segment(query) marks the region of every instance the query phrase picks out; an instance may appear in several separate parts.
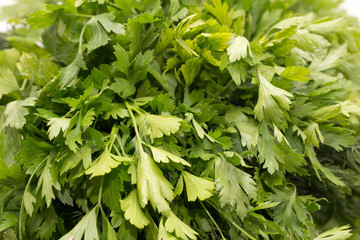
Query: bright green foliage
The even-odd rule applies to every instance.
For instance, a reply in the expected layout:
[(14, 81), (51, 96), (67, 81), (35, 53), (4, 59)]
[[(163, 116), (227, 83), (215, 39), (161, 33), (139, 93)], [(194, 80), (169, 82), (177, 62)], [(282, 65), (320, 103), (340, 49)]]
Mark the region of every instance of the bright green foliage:
[(214, 239), (337, 240), (359, 238), (360, 174), (360, 29), (356, 20), (337, 10), (340, 1), (319, 0), (111, 0), (19, 0), (17, 4), (0, 12), (0, 19), (7, 18), (16, 26), (10, 32), (0, 35), (0, 158), (0, 240), (21, 239), (53, 239), (68, 240), (127, 239), (173, 240)]

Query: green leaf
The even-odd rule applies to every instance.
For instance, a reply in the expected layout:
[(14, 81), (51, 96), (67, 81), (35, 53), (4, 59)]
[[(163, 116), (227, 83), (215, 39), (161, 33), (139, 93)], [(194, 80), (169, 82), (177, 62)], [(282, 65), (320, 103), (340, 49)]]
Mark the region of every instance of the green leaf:
[(74, 59), (69, 65), (64, 68), (61, 69), (61, 82), (65, 85), (72, 83), (72, 82), (77, 75), (81, 67), (83, 70), (87, 70), (86, 64), (81, 53), (77, 53)]
[(219, 22), (224, 25), (228, 25), (230, 26), (233, 20), (233, 9), (229, 10), (229, 6), (227, 2), (221, 3), (221, 0), (212, 0), (212, 4), (214, 5), (207, 4), (209, 3), (204, 3), (204, 6), (207, 11), (216, 17)]
[(123, 103), (112, 103), (111, 107), (110, 108), (104, 115), (104, 119), (106, 120), (110, 118), (110, 116), (115, 119), (122, 118), (130, 117), (129, 116), (129, 114)]
[(169, 233), (173, 233), (174, 232), (177, 237), (185, 240), (192, 239), (196, 239), (198, 234), (186, 224), (182, 221), (172, 212), (170, 212), (170, 213), (166, 220), (165, 224), (165, 228)]
[(97, 217), (98, 207), (96, 206), (83, 217), (72, 230), (62, 237), (61, 236), (60, 240), (68, 240), (72, 238), (75, 239), (82, 239), (84, 236), (84, 240), (97, 240), (101, 239), (99, 237), (97, 225)]
[(255, 182), (250, 175), (241, 170), (225, 160), (218, 158), (215, 161), (215, 180), (216, 190), (219, 194), (219, 198), (221, 206), (224, 207), (226, 203), (232, 207), (243, 220), (247, 214), (247, 208), (250, 204), (249, 198), (256, 198), (257, 194), (257, 190), (255, 186)]
[(201, 67), (202, 61), (200, 58), (194, 57), (187, 60), (186, 60), (185, 64), (182, 65), (180, 69), (184, 78), (185, 84), (186, 86), (190, 86), (194, 81), (199, 72)]
[(51, 5), (46, 5), (47, 10), (40, 10), (36, 12), (29, 14), (28, 19), (27, 17), (26, 21), (32, 28), (36, 28), (40, 29), (48, 27), (53, 24), (56, 19), (56, 15), (57, 16), (56, 12), (51, 10)]
[(120, 199), (121, 207), (121, 208), (124, 212), (125, 219), (129, 220), (131, 224), (132, 224), (138, 228), (141, 229), (148, 225), (150, 222), (147, 217), (144, 213), (139, 203), (137, 191), (136, 190), (132, 190), (126, 197), (125, 199), (121, 200)]
[(5, 126), (8, 126), (13, 127), (19, 129), (23, 127), (26, 122), (25, 115), (26, 117), (29, 113), (28, 109), (24, 107), (35, 106), (35, 102), (36, 98), (34, 97), (29, 97), (24, 100), (19, 100), (8, 103), (4, 112), (6, 117)]
[(310, 160), (318, 178), (321, 179), (320, 176), (319, 172), (321, 172), (325, 177), (336, 185), (339, 186), (345, 186), (345, 184), (339, 177), (335, 176), (333, 172), (328, 168), (323, 166), (319, 161), (316, 155), (316, 153), (313, 147), (306, 147), (305, 154), (309, 159)]
[(121, 78), (116, 78), (114, 83), (112, 85), (111, 83), (110, 89), (114, 91), (116, 93), (123, 98), (127, 98), (135, 94), (136, 90), (135, 86), (129, 81), (129, 80)]
[(116, 61), (113, 63), (116, 68), (120, 71), (126, 74), (128, 74), (129, 64), (129, 57), (127, 52), (119, 45), (115, 45), (114, 47), (115, 51), (114, 54), (116, 57), (117, 61)]
[(66, 138), (65, 143), (71, 150), (75, 152), (77, 151), (79, 147), (78, 144), (82, 145), (83, 141), (81, 137), (82, 135), (80, 124), (77, 124), (75, 128), (71, 130), (66, 134)]
[(202, 201), (212, 196), (214, 191), (215, 187), (213, 182), (209, 180), (204, 178), (198, 177), (186, 171), (183, 171), (182, 174), (183, 177), (185, 182), (187, 194), (188, 201), (196, 201), (197, 197), (200, 201)]
[(288, 110), (290, 109), (291, 100), (288, 98), (293, 96), (292, 94), (284, 90), (273, 85), (266, 79), (260, 74), (258, 74), (259, 78), (259, 95), (257, 103), (254, 109), (255, 115), (256, 118), (261, 121), (264, 120), (266, 121), (271, 120), (277, 125), (281, 123), (284, 116), (283, 111), (280, 107), (280, 105), (283, 109)]
[(182, 119), (176, 117), (170, 116), (161, 116), (149, 114), (143, 114), (138, 117), (137, 118), (137, 123), (139, 124), (140, 130), (143, 134), (149, 135), (153, 138), (159, 138), (164, 136), (162, 135), (166, 135), (168, 136), (177, 132), (180, 128), (180, 123)]
[(310, 71), (308, 68), (300, 66), (291, 66), (293, 67), (288, 67), (281, 73), (281, 77), (294, 81), (301, 81), (305, 82), (310, 80), (310, 78), (306, 76), (310, 75)]
[(91, 164), (93, 165), (84, 172), (88, 175), (90, 175), (91, 173), (90, 179), (97, 176), (101, 176), (106, 174), (110, 172), (113, 169), (117, 167), (122, 163), (127, 163), (133, 160), (132, 158), (125, 157), (119, 156), (112, 154), (108, 149), (104, 149), (106, 150)]
[(92, 155), (92, 150), (88, 145), (84, 145), (79, 148), (79, 150), (75, 153), (71, 151), (66, 155), (62, 161), (62, 164), (60, 170), (60, 175), (62, 175), (70, 170), (74, 168), (82, 161), (83, 162), (83, 166), (86, 170), (91, 164)]
[(19, 89), (18, 83), (12, 71), (8, 68), (4, 66), (1, 66), (0, 69), (0, 100), (2, 96), (2, 95), (6, 95), (15, 91), (18, 91)]
[(115, 16), (111, 13), (102, 13), (104, 14), (97, 15), (94, 17), (97, 21), (101, 23), (101, 24), (108, 33), (113, 32), (116, 34), (121, 35), (125, 35), (125, 30), (124, 25), (120, 24), (122, 23), (114, 22)]
[(20, 62), (16, 64), (16, 65), (20, 72), (20, 75), (25, 79), (33, 81), (37, 86), (42, 87), (49, 83), (53, 79), (57, 76), (59, 70), (56, 64), (49, 59), (42, 58), (38, 58), (33, 54), (23, 53), (20, 58)]
[(302, 238), (304, 237), (304, 231), (307, 231), (303, 227), (309, 219), (309, 213), (307, 210), (302, 198), (297, 195), (296, 189), (293, 191), (281, 191), (277, 189), (274, 189), (275, 194), (270, 196), (270, 200), (278, 202), (280, 204), (274, 207), (274, 221), (282, 227), (286, 227), (287, 231), (295, 236)]
[(25, 190), (22, 199), (25, 209), (29, 216), (32, 216), (34, 209), (33, 204), (36, 203), (36, 199), (26, 188)]
[(261, 130), (261, 141), (259, 141), (259, 158), (261, 163), (265, 163), (263, 167), (267, 169), (270, 174), (272, 174), (276, 171), (279, 170), (280, 163), (284, 163), (284, 157), (285, 157), (279, 146), (274, 140), (270, 133), (266, 124), (263, 124), (260, 130)]
[(60, 190), (61, 188), (60, 184), (56, 180), (54, 181), (53, 177), (50, 172), (51, 165), (49, 160), (48, 160), (40, 176), (36, 190), (37, 191), (39, 191), (41, 187), (41, 196), (46, 198), (45, 199), (45, 200), (47, 207), (50, 207), (53, 198), (54, 200), (55, 198), (55, 194), (54, 196), (53, 188), (57, 189), (55, 190)]
[(243, 62), (233, 62), (227, 68), (234, 82), (238, 85), (240, 85), (242, 82), (245, 83), (247, 79), (247, 75), (245, 66)]
[(87, 37), (88, 41), (87, 45), (88, 53), (89, 53), (98, 48), (107, 44), (110, 39), (107, 34), (102, 25), (101, 25), (96, 17), (92, 17), (86, 24), (85, 36)]

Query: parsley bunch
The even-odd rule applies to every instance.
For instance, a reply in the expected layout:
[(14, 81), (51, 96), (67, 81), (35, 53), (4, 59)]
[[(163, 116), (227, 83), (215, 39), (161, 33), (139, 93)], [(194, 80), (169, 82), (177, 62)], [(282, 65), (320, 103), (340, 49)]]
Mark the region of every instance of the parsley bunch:
[(1, 12), (4, 16), (17, 12), (12, 22), (17, 24), (13, 31), (1, 36), (0, 69), (0, 239), (58, 239), (62, 240), (133, 239), (167, 240), (180, 239), (294, 239), (338, 240), (359, 237), (360, 171), (360, 102), (359, 97), (360, 29), (356, 20), (337, 10), (339, 1), (321, 0), (102, 0), (21, 0), (16, 6), (8, 7)]

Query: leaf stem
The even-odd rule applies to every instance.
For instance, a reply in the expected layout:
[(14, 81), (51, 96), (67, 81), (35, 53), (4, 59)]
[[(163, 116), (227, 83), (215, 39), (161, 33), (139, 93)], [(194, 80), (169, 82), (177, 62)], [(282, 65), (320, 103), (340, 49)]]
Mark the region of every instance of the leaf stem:
[(141, 146), (141, 139), (137, 126), (134, 114), (133, 115), (132, 109), (136, 110), (131, 106), (130, 106), (128, 102), (126, 101), (125, 100), (125, 105), (128, 111), (133, 123), (133, 125), (137, 139), (139, 145)]
[(242, 228), (236, 223), (233, 221), (231, 221), (231, 224), (241, 232), (247, 237), (252, 240), (257, 240), (253, 237)]
[(118, 136), (116, 136), (116, 139), (120, 147), (120, 149), (122, 153), (125, 157), (128, 157), (126, 153), (122, 143)]
[(74, 15), (81, 17), (90, 18), (94, 17), (94, 15), (84, 14), (78, 13), (74, 13)]
[(221, 229), (220, 228), (214, 219), (204, 205), (201, 201), (199, 201), (201, 205), (204, 209), (207, 214), (210, 218), (214, 224), (218, 231), (221, 236), (222, 239), (225, 240), (226, 240), (226, 239), (222, 233)]
[(101, 206), (101, 202), (103, 189), (104, 176), (101, 177), (100, 189), (99, 190), (98, 201), (97, 205)]

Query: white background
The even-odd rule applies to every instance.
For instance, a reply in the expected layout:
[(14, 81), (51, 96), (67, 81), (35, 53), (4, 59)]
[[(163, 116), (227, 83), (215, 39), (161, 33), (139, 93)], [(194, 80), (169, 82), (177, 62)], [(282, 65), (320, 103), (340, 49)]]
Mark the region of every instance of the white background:
[[(351, 15), (357, 17), (360, 21), (360, 0), (344, 0), (344, 2), (341, 7), (347, 11), (349, 15)], [(1, 6), (10, 5), (17, 1), (15, 0), (0, 0), (0, 8)], [(0, 32), (5, 32), (8, 28), (5, 22), (0, 22)], [(0, 13), (1, 15), (1, 11)]]

